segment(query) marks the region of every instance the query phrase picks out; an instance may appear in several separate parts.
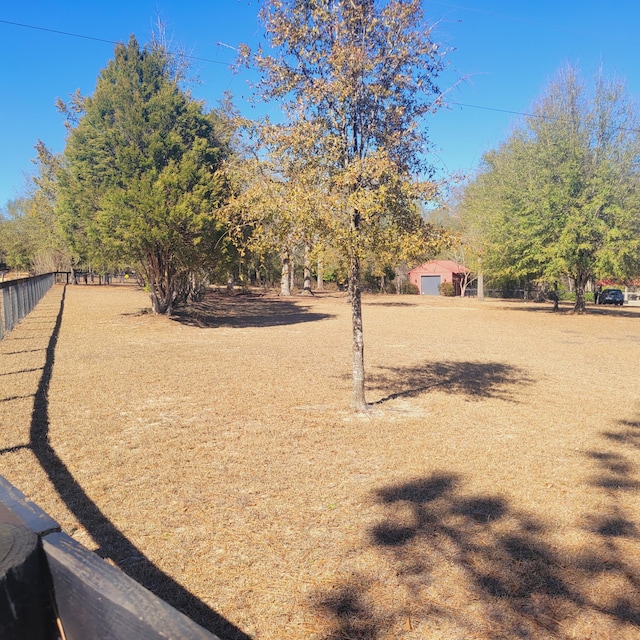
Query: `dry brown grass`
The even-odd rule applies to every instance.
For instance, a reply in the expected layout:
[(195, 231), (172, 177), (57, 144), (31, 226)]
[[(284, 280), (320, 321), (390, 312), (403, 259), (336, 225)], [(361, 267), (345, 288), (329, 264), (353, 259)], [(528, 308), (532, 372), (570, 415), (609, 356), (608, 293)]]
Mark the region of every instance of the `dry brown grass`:
[(61, 522), (63, 529), (225, 638), (350, 640), (523, 638), (640, 639), (640, 309), (597, 309), (583, 317), (551, 313), (548, 306), (421, 297), (366, 297), (364, 313), (370, 416), (356, 416), (350, 412), (350, 315), (340, 294), (291, 299), (215, 296), (175, 319), (142, 314), (147, 296), (130, 287), (67, 287), (61, 316), (62, 287), (53, 288), (29, 318), (0, 343), (0, 473)]

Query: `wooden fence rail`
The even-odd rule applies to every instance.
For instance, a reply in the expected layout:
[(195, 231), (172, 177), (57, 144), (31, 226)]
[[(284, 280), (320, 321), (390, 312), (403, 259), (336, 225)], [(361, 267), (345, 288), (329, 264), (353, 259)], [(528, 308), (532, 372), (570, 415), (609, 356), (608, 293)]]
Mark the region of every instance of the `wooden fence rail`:
[(59, 524), (0, 475), (0, 639), (6, 640), (219, 640), (218, 638), (160, 599), (139, 584), (61, 531)]

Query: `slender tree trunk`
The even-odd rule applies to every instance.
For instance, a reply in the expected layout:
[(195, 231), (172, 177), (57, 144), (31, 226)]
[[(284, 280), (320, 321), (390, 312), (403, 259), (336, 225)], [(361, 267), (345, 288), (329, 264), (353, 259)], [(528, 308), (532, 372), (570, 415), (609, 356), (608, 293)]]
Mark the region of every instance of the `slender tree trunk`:
[(295, 290), (295, 263), (294, 256), (290, 254), (290, 264), (289, 268), (290, 286), (290, 292), (292, 295)]
[(307, 245), (305, 245), (304, 256), (304, 275), (303, 292), (306, 294), (313, 294), (311, 287), (311, 264), (309, 256), (310, 251), (310, 247)]
[(281, 285), (280, 296), (291, 296), (290, 275), (290, 257), (288, 251), (282, 255), (281, 260)]
[(355, 254), (351, 259), (349, 282), (350, 297), (352, 312), (352, 323), (353, 341), (352, 345), (353, 353), (352, 390), (352, 402), (353, 408), (357, 411), (365, 411), (367, 407), (365, 396), (364, 348), (361, 299), (360, 278), (360, 260)]
[(478, 267), (477, 290), (477, 299), (483, 302), (484, 298), (484, 276), (482, 268), (482, 262), (480, 258), (478, 261)]
[(559, 309), (558, 283), (554, 281), (553, 289), (549, 292), (548, 297), (553, 301), (553, 306), (552, 311), (556, 313)]
[(320, 291), (324, 290), (323, 273), (323, 263), (320, 258), (317, 262), (317, 281), (316, 290)]
[(235, 282), (235, 278), (233, 272), (229, 271), (228, 273), (227, 282), (227, 292), (231, 294), (235, 293), (234, 292)]

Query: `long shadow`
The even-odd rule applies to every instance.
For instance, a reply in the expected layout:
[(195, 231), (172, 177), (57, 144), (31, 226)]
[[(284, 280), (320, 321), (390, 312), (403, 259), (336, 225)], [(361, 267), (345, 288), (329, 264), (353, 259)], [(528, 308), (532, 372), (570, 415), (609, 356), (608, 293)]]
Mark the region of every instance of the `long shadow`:
[(293, 301), (281, 298), (275, 299), (252, 294), (232, 296), (210, 292), (202, 302), (193, 303), (177, 308), (171, 316), (173, 320), (189, 326), (204, 328), (226, 327), (239, 328), (281, 326), (318, 321), (334, 317), (328, 314), (321, 314), (308, 311), (308, 307)]
[(54, 364), (56, 347), (63, 316), (66, 291), (66, 286), (62, 294), (58, 316), (46, 350), (46, 358), (42, 376), (35, 395), (30, 432), (30, 447), (58, 493), (69, 509), (99, 546), (97, 554), (109, 558), (124, 572), (168, 603), (211, 632), (229, 640), (251, 640), (249, 636), (204, 603), (155, 565), (125, 536), (114, 526), (78, 483), (49, 442), (48, 394)]
[(17, 355), (25, 353), (34, 353), (44, 350), (42, 349), (29, 349), (25, 350), (10, 352), (8, 352), (4, 355)]
[(28, 394), (26, 395), (21, 395), (13, 396), (2, 398), (0, 398), (0, 402), (8, 402), (18, 400), (27, 399), (33, 397), (33, 394)]
[[(640, 489), (638, 471), (628, 452), (636, 455), (640, 442), (640, 421), (620, 421), (620, 428), (602, 435), (616, 450), (588, 451), (584, 456), (596, 466), (596, 474), (586, 480), (589, 490), (601, 492), (604, 499), (599, 513), (585, 514), (581, 520), (586, 542), (579, 548), (558, 543), (553, 524), (512, 506), (503, 496), (467, 493), (461, 475), (443, 472), (378, 489), (372, 497), (387, 512), (380, 522), (368, 528), (369, 543), (398, 581), (393, 598), (380, 598), (381, 586), (376, 574), (362, 575), (335, 588), (330, 594), (317, 593), (312, 605), (332, 622), (324, 640), (374, 640), (400, 634), (408, 622), (421, 629), (453, 628), (452, 635), (487, 640), (514, 638), (543, 640), (578, 637), (640, 638), (640, 569), (636, 558), (640, 539), (639, 512), (624, 506)], [(437, 600), (428, 591), (435, 586), (435, 593), (449, 595)]]
[(406, 302), (388, 302), (390, 301), (379, 302), (371, 301), (370, 299), (366, 301), (366, 306), (371, 306), (392, 307), (390, 308), (399, 307), (410, 307), (417, 306), (416, 303)]
[(20, 445), (15, 445), (13, 446), (0, 449), (0, 456), (8, 453), (12, 453), (25, 449), (31, 449), (31, 445), (29, 444), (22, 444)]
[[(511, 305), (505, 306), (505, 310), (510, 311), (524, 311), (536, 313), (546, 313), (560, 315), (571, 315), (575, 313), (573, 303), (561, 303), (558, 310), (554, 311), (552, 306), (548, 303), (538, 303), (531, 301), (526, 302), (513, 300), (504, 300)], [(590, 315), (632, 318), (640, 319), (640, 307), (618, 307), (611, 305), (600, 305), (586, 304), (585, 315)]]
[(42, 370), (41, 366), (36, 368), (24, 369), (21, 370), (2, 373), (0, 373), (0, 377), (4, 376), (15, 375), (23, 374), (27, 373), (31, 373)]
[[(381, 404), (397, 398), (415, 397), (436, 388), (447, 393), (464, 395), (470, 399), (497, 398), (514, 402), (513, 387), (529, 384), (533, 381), (524, 370), (504, 363), (494, 362), (445, 361), (432, 363), (411, 367), (381, 367), (368, 377), (368, 386), (381, 390), (386, 395), (372, 404)], [(401, 391), (391, 391), (398, 388)]]
[(612, 305), (596, 305), (588, 307), (588, 314), (617, 317), (633, 318), (640, 319), (640, 307), (616, 307)]

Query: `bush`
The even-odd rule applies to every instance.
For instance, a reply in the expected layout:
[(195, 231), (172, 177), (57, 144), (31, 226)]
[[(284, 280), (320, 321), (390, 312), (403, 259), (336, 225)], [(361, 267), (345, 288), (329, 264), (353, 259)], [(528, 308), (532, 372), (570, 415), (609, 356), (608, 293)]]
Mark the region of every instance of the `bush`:
[(396, 288), (395, 291), (397, 293), (407, 295), (419, 295), (420, 293), (419, 287), (415, 284), (410, 282), (406, 282), (400, 286), (398, 291)]
[[(576, 302), (576, 293), (562, 290), (558, 290), (558, 296), (560, 300), (567, 301)], [(586, 302), (594, 302), (594, 294), (591, 292), (585, 292), (584, 297)]]
[(451, 297), (455, 296), (455, 289), (453, 283), (449, 282), (442, 282), (438, 287), (441, 296)]

